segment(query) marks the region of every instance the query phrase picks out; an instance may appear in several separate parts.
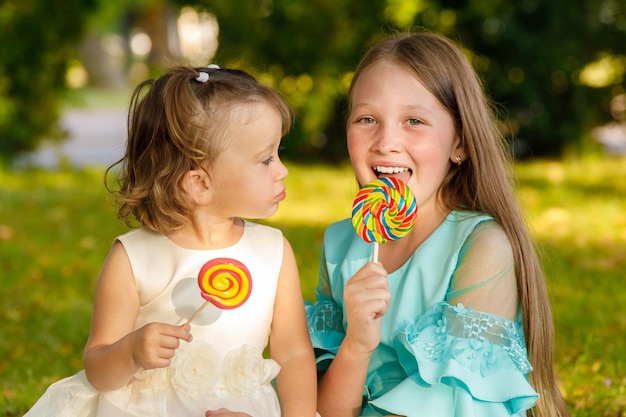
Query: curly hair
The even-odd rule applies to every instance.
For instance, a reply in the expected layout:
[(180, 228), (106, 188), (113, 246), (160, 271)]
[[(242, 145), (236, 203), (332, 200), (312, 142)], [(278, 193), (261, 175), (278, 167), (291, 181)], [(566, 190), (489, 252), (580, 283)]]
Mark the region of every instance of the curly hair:
[(105, 181), (115, 168), (119, 168), (117, 179), (119, 189), (115, 191), (106, 186), (114, 195), (120, 206), (118, 215), (130, 226), (134, 219), (147, 228), (165, 234), (179, 229), (185, 225), (194, 209), (192, 200), (180, 185), (183, 176), (191, 169), (204, 169), (209, 175), (212, 165), (228, 143), (230, 128), (239, 122), (237, 110), (242, 106), (265, 103), (276, 109), (282, 118), (282, 132), (283, 136), (289, 131), (292, 121), (291, 111), (283, 97), (275, 90), (258, 82), (253, 76), (241, 70), (176, 66), (159, 78), (144, 81), (135, 88), (131, 96), (128, 118), (128, 138), (124, 156), (106, 169)]

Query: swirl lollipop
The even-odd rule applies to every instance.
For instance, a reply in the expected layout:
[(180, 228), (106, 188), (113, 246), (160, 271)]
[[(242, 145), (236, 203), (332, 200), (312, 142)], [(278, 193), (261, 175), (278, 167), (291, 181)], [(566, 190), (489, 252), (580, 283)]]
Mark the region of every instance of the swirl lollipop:
[(408, 234), (414, 226), (417, 215), (418, 208), (414, 197), (407, 185), (399, 179), (390, 177), (382, 177), (363, 186), (355, 198), (352, 209), (352, 223), (357, 233), (365, 242), (375, 242), (372, 260), (377, 263), (378, 253), (378, 245), (391, 240), (396, 240)]
[(251, 293), (252, 287), (252, 281), (250, 273), (246, 266), (242, 263), (232, 258), (216, 258), (204, 264), (200, 270), (198, 277), (198, 284), (201, 291), (201, 295), (206, 301), (187, 321), (185, 325), (190, 323), (202, 310), (209, 302), (221, 309), (234, 309), (244, 304), (248, 299)]

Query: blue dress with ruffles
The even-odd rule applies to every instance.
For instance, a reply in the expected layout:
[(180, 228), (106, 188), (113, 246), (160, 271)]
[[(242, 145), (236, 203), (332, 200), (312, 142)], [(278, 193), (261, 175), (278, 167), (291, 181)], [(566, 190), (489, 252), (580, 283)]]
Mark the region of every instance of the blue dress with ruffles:
[[(528, 360), (519, 310), (515, 321), (460, 305), (450, 305), (449, 301), (460, 291), (452, 285), (455, 272), (464, 262), (464, 257), (478, 233), (489, 228), (499, 227), (490, 216), (453, 210), (444, 221), (399, 269), (389, 274), (388, 283), (392, 298), (389, 308), (382, 320), (382, 332), (380, 344), (372, 354), (363, 394), (362, 416), (377, 416), (393, 414), (409, 417), (427, 416), (448, 417), (523, 416), (536, 402), (538, 395), (528, 383), (527, 377), (532, 368)], [(319, 371), (327, 369), (341, 345), (347, 324), (342, 293), (348, 280), (371, 259), (372, 245), (361, 240), (354, 232), (349, 218), (329, 226), (325, 234), (316, 304), (306, 304), (310, 336), (315, 349)], [(484, 277), (486, 282), (498, 277)]]

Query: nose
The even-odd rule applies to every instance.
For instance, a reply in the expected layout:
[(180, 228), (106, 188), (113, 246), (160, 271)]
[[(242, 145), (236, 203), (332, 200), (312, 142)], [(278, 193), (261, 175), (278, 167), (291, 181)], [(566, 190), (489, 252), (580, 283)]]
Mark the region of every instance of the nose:
[(278, 162), (277, 166), (276, 175), (277, 180), (280, 181), (284, 179), (288, 176), (288, 170), (287, 168), (279, 158), (277, 162)]
[(392, 125), (388, 124), (383, 125), (381, 124), (375, 137), (372, 145), (372, 149), (377, 152), (382, 153), (387, 153), (398, 152), (400, 148), (400, 132), (398, 128)]

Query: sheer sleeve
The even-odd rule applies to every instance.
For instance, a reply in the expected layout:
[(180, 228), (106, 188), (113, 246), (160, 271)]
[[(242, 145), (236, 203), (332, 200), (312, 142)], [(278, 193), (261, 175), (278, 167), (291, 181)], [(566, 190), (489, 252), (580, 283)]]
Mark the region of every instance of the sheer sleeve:
[(461, 304), (474, 310), (497, 315), (511, 320), (515, 320), (518, 309), (517, 287), (512, 249), (507, 237), (502, 229), (493, 221), (480, 223), (468, 238), (461, 249), (459, 257), (459, 263), (452, 278), (450, 288), (447, 295), (447, 300), (450, 305)]
[[(417, 415), (409, 411), (415, 407), (440, 415), (457, 416), (499, 416), (524, 415), (526, 410), (533, 406), (538, 396), (528, 382), (527, 374), (533, 369), (528, 360), (522, 325), (519, 319), (517, 287), (512, 250), (507, 237), (498, 224), (491, 220), (479, 223), (461, 246), (457, 263), (445, 300), (430, 307), (423, 315), (407, 325), (396, 337), (394, 344), (398, 359), (409, 377), (373, 404), (383, 409), (409, 416)], [(398, 398), (405, 398), (403, 407), (398, 406)]]

